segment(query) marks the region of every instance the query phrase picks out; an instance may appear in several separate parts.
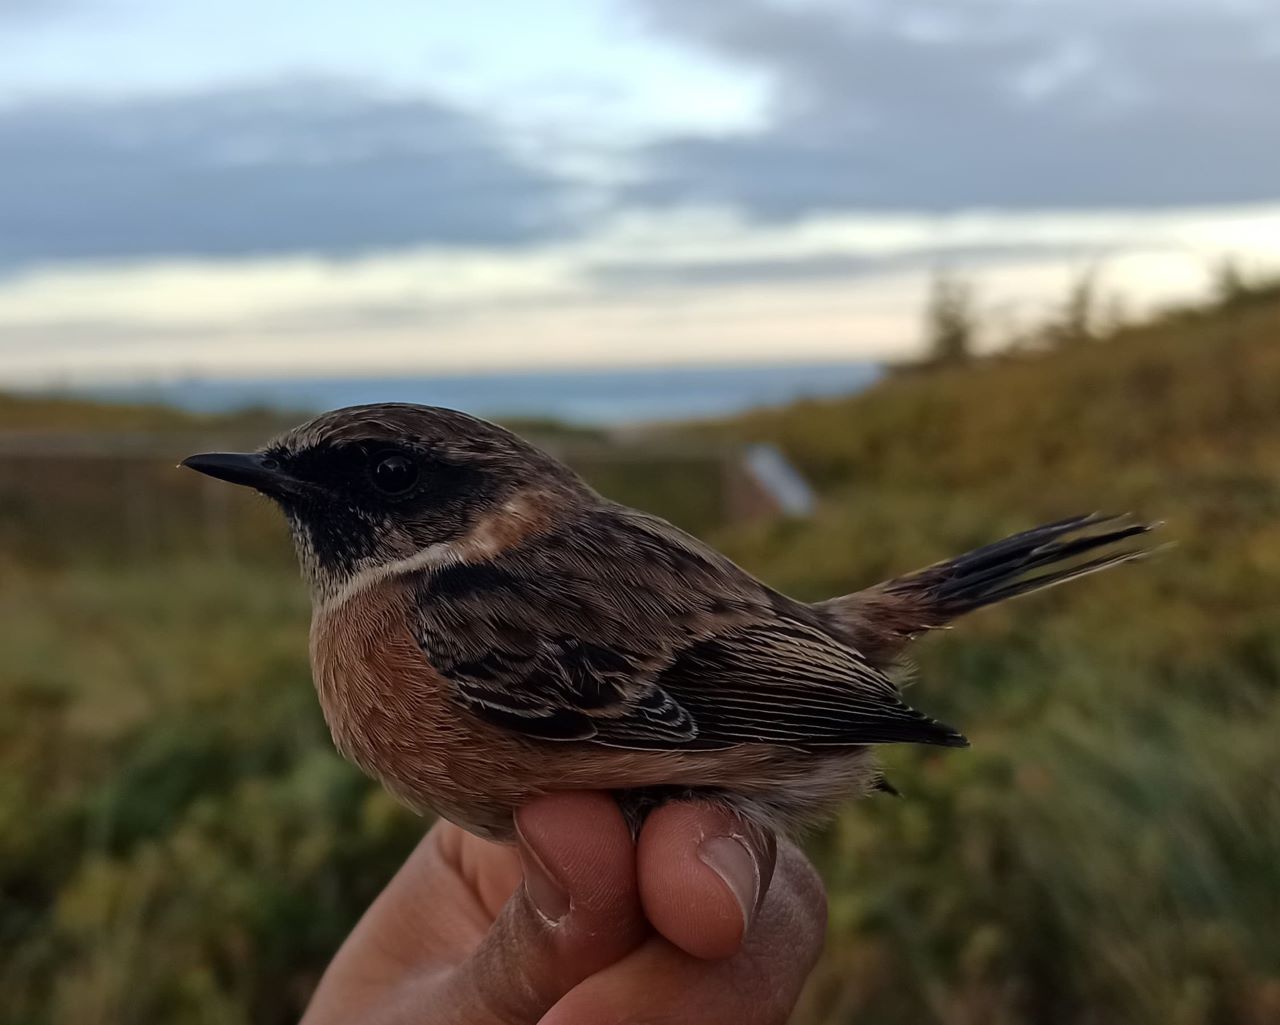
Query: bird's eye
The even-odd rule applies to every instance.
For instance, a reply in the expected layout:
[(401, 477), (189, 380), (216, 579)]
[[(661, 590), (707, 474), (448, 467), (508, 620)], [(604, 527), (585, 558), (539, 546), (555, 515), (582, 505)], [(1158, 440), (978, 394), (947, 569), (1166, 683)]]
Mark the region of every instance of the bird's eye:
[(412, 489), (419, 479), (419, 468), (415, 462), (402, 454), (393, 453), (382, 456), (374, 463), (372, 474), (372, 482), (377, 489), (387, 495), (402, 495)]

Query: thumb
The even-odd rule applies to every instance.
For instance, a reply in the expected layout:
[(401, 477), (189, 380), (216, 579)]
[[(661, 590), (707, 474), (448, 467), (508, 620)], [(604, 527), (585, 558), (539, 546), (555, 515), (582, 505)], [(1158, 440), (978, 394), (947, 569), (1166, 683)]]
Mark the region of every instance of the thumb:
[(524, 880), (498, 916), (484, 940), (451, 976), (441, 1007), (468, 1008), (467, 1025), (534, 1023), (576, 984), (619, 960), (638, 946), (648, 932), (637, 891), (634, 841), (615, 802), (606, 794), (581, 792), (545, 796), (527, 805), (516, 814), (517, 842)]

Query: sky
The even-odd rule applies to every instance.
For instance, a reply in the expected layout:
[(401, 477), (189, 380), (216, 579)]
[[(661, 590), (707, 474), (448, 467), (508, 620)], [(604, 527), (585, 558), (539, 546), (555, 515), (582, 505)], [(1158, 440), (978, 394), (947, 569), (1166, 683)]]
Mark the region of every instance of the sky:
[(920, 346), (920, 308), (931, 278), (943, 268), (974, 279), (994, 345), (1060, 303), (1072, 278), (1093, 271), (1109, 299), (1132, 313), (1203, 294), (1215, 263), (1229, 256), (1256, 274), (1280, 267), (1280, 5), (1270, 0), (612, 0), (332, 3), (232, 0), (0, 0), (0, 382), (59, 383), (190, 375), (370, 373), (910, 356)]

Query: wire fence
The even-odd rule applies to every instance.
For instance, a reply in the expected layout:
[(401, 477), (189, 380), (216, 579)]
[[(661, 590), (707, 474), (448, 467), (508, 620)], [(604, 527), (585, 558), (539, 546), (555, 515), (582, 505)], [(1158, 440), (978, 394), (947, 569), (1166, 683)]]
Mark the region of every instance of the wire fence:
[[(192, 553), (227, 559), (285, 558), (284, 529), (276, 512), (259, 496), (177, 468), (180, 458), (197, 450), (252, 448), (251, 439), (138, 435), (0, 434), (0, 553), (27, 561), (64, 561), (88, 557), (127, 560), (163, 558)], [(592, 485), (611, 498), (661, 515), (694, 533), (705, 534), (725, 524), (780, 515), (806, 515), (813, 507), (806, 484), (775, 450), (707, 445), (561, 445), (552, 447)]]

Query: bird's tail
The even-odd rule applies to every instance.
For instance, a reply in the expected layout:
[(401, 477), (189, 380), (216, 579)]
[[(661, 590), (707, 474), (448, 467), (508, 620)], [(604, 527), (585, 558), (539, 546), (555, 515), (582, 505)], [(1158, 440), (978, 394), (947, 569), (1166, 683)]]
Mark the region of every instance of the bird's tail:
[(1126, 523), (1124, 517), (1093, 514), (1073, 517), (1024, 531), (957, 557), (884, 582), (866, 590), (827, 601), (818, 606), (867, 658), (878, 664), (894, 661), (908, 641), (923, 631), (943, 626), (967, 612), (1071, 580), (1150, 554), (1148, 549), (1130, 546), (1112, 547), (1150, 531), (1154, 524)]

